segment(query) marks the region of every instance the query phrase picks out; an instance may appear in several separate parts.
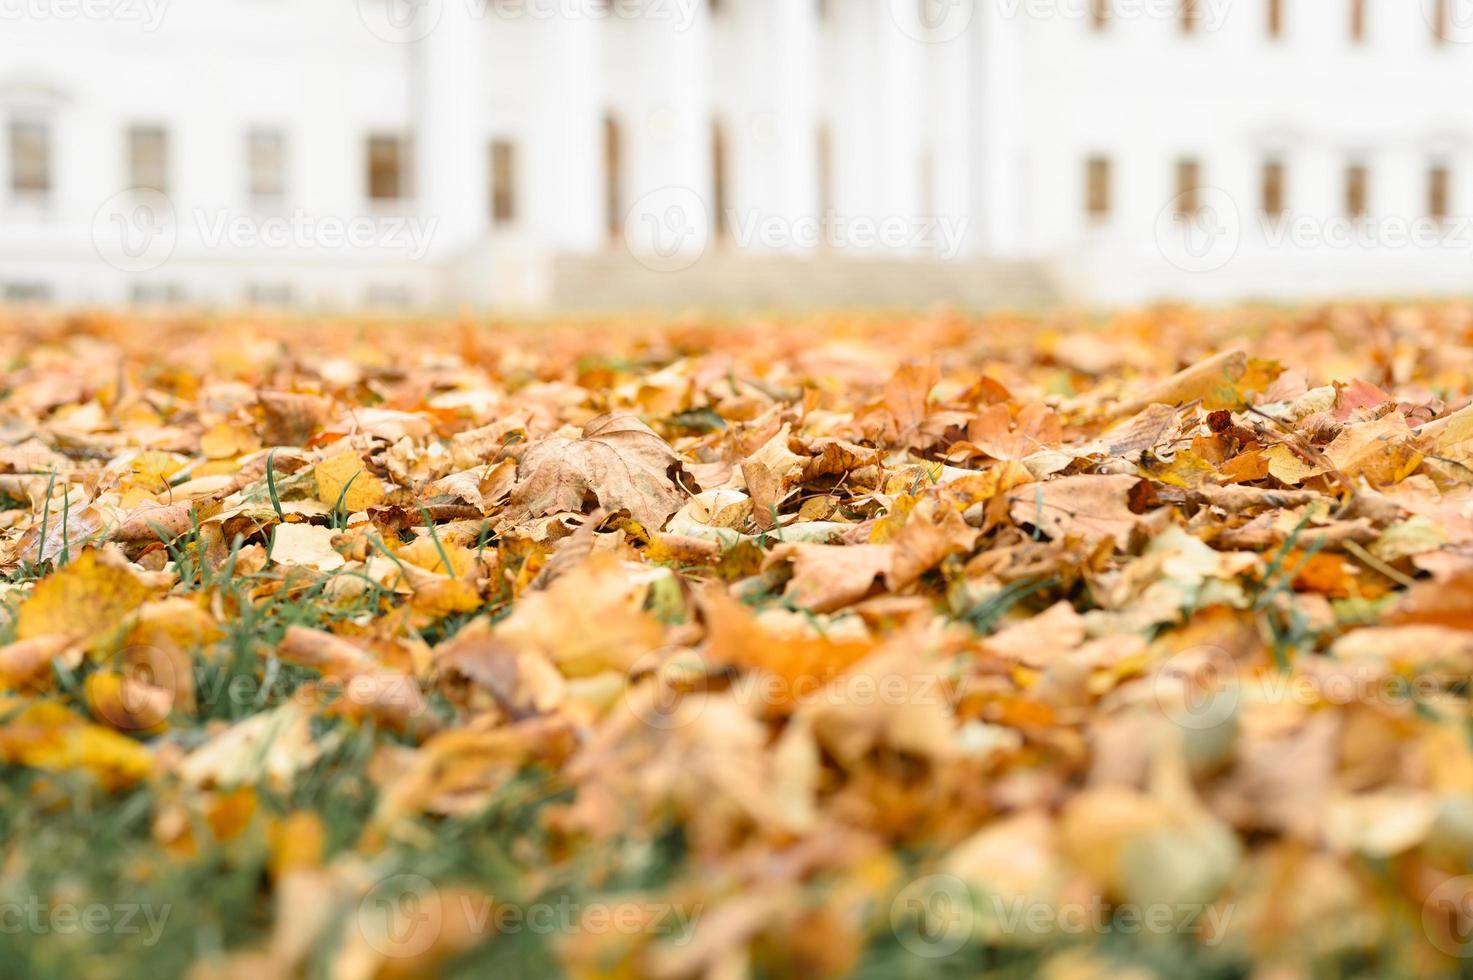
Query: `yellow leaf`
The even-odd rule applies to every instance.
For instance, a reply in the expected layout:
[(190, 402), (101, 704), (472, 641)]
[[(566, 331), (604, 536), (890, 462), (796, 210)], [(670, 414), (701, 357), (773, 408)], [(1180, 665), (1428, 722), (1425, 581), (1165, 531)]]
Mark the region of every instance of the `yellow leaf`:
[(194, 601), (183, 597), (172, 597), (159, 601), (146, 603), (139, 610), (137, 622), (128, 637), (128, 645), (157, 646), (169, 641), (186, 651), (205, 646), (217, 640), (223, 635), (211, 614)]
[(608, 553), (595, 553), (543, 590), (530, 592), (516, 605), (512, 614), (497, 627), (497, 636), (519, 651), (534, 652), (548, 658), (568, 677), (590, 676), (606, 669), (627, 670), (660, 643), (664, 629), (643, 607), (648, 590), (648, 577), (634, 574)]
[[(399, 557), (417, 566), (439, 574), (447, 574), (454, 578), (461, 578), (471, 569), (475, 560), (475, 553), (466, 547), (443, 541), (437, 546), (435, 540), (428, 535), (424, 535), (413, 542), (397, 550)], [(441, 557), (441, 548), (450, 561), (451, 568), (447, 570)]]
[(480, 608), (481, 598), (471, 585), (458, 579), (433, 579), (416, 588), (411, 604), (414, 611), (437, 619), (458, 612), (470, 612)]
[(317, 464), (314, 470), (318, 499), (330, 507), (336, 506), (341, 495), (344, 507), (350, 512), (362, 511), (381, 502), (386, 494), (383, 482), (367, 471), (358, 452), (347, 450)]
[(1152, 404), (1181, 405), (1198, 400), (1206, 410), (1235, 408), (1242, 400), (1239, 384), (1248, 373), (1249, 361), (1245, 352), (1234, 350), (1220, 353), (1196, 363), (1155, 385), (1136, 401), (1127, 406), (1131, 412)]
[(0, 716), (11, 717), (0, 729), (0, 761), (50, 771), (86, 771), (92, 773), (108, 788), (117, 788), (142, 778), (152, 769), (153, 759), (149, 750), (136, 741), (102, 727), (85, 722), (81, 717), (53, 702), (34, 702), (15, 713), (25, 702), (9, 700), (0, 702)]
[(1220, 480), (1216, 468), (1191, 450), (1182, 450), (1169, 462), (1148, 453), (1143, 454), (1139, 469), (1141, 475), (1156, 482), (1186, 489), (1195, 489), (1209, 483), (1216, 483)]
[(229, 459), (261, 449), (261, 443), (250, 430), (221, 422), (213, 426), (201, 435), (201, 451), (211, 460)]
[(1416, 470), (1423, 457), (1417, 445), (1416, 437), (1401, 413), (1392, 413), (1378, 420), (1350, 426), (1343, 430), (1325, 450), (1325, 456), (1348, 477), (1362, 476), (1376, 484), (1395, 484)]
[(182, 468), (185, 458), (173, 453), (153, 450), (143, 452), (134, 457), (129, 464), (129, 474), (128, 484), (133, 487), (157, 493), (167, 488), (169, 479)]
[(84, 684), (87, 703), (93, 717), (124, 733), (154, 733), (164, 729), (175, 697), (170, 690), (152, 685), (116, 672), (98, 671), (88, 676)]
[(330, 528), (304, 524), (280, 524), (275, 528), (271, 551), (271, 559), (280, 564), (304, 565), (320, 571), (330, 571), (343, 566), (346, 562), (342, 555), (333, 549), (332, 542), (335, 532)]
[(92, 640), (117, 628), (149, 595), (149, 588), (127, 568), (103, 563), (95, 550), (81, 553), (76, 560), (40, 582), (19, 609), (16, 634), (18, 639), (61, 633)]
[(1275, 444), (1263, 452), (1262, 456), (1267, 462), (1268, 473), (1283, 484), (1290, 486), (1295, 486), (1312, 477), (1324, 473), (1324, 468), (1304, 461), (1285, 444)]

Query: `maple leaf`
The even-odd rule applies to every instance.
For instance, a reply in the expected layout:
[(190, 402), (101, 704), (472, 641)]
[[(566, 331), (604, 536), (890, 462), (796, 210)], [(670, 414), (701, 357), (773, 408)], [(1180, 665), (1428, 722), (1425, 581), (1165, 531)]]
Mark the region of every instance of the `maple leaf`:
[(1348, 477), (1362, 476), (1378, 485), (1396, 483), (1415, 470), (1423, 459), (1415, 435), (1401, 413), (1392, 413), (1378, 420), (1347, 426), (1324, 451), (1324, 456)]
[(883, 393), (883, 407), (890, 417), (893, 428), (893, 438), (901, 444), (914, 445), (925, 441), (920, 431), (929, 413), (929, 395), (939, 376), (934, 365), (907, 364), (898, 369), (886, 384)]
[(679, 464), (679, 457), (659, 436), (633, 416), (609, 413), (589, 421), (578, 439), (546, 438), (527, 447), (518, 465), (519, 480), (512, 490), (505, 519), (509, 523), (560, 512), (584, 512), (590, 498), (609, 511), (627, 510), (637, 522), (656, 530), (682, 505), (686, 495), (669, 475)]
[(959, 512), (951, 507), (937, 508), (917, 508), (903, 527), (890, 538), (893, 551), (890, 566), (886, 571), (886, 583), (891, 591), (898, 592), (917, 582), (921, 576), (951, 555), (969, 553), (975, 545), (979, 535), (976, 530), (968, 526)]
[(968, 439), (987, 455), (1000, 460), (1021, 460), (1043, 449), (1057, 448), (1062, 440), (1062, 429), (1058, 416), (1045, 406), (1033, 404), (1022, 407), (1015, 420), (1006, 405), (997, 404), (989, 407), (968, 425)]

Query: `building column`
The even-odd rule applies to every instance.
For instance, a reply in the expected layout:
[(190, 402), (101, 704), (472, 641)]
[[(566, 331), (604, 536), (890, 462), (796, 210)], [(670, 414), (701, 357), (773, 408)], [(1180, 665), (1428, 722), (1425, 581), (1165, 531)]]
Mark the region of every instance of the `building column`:
[(605, 79), (603, 73), (603, 21), (590, 15), (555, 18), (545, 27), (553, 33), (551, 54), (544, 79), (551, 95), (552, 112), (538, 124), (551, 128), (551, 153), (542, 172), (526, 171), (524, 179), (540, 183), (539, 195), (547, 204), (548, 223), (540, 232), (559, 251), (588, 254), (605, 247), (607, 223), (605, 219), (605, 154), (603, 140)]
[(708, 3), (701, 1), (682, 11), (681, 17), (646, 18), (641, 24), (650, 84), (642, 115), (626, 122), (625, 173), (622, 225), (628, 249), (644, 264), (668, 272), (690, 267), (714, 243), (717, 200), (714, 193), (712, 145), (714, 123), (710, 90), (711, 51)]
[(873, 217), (881, 220), (900, 219), (911, 221), (922, 219), (925, 206), (923, 187), (928, 177), (923, 172), (926, 107), (923, 100), (927, 49), (934, 46), (921, 39), (915, 25), (899, 22), (895, 16), (895, 6), (888, 2), (874, 3), (874, 10), (880, 21), (881, 97), (878, 106), (883, 124), (881, 151), (883, 164), (882, 213)]
[(1321, 223), (1344, 216), (1344, 176), (1351, 157), (1344, 148), (1321, 132), (1308, 133), (1288, 154), (1288, 211), (1295, 217), (1308, 216)]
[(415, 52), (416, 124), (413, 139), (415, 162), (416, 210), (423, 220), (437, 222), (430, 253), (444, 258), (461, 254), (480, 240), (489, 222), (486, 131), (478, 114), (486, 76), (482, 70), (482, 27), (467, 3), (444, 3), (442, 18), (434, 30), (417, 43)]
[(981, 216), (977, 206), (975, 162), (978, 154), (978, 128), (976, 124), (977, 50), (978, 38), (974, 23), (968, 30), (938, 47), (939, 90), (937, 94), (939, 114), (935, 145), (934, 216), (951, 224), (956, 236), (953, 246), (957, 256), (972, 253), (983, 232)]
[(641, 122), (656, 149), (642, 160), (646, 192), (668, 186), (692, 189), (709, 207), (713, 196), (711, 147), (713, 119), (709, 77), (711, 62), (709, 5), (703, 1), (692, 4), (688, 21), (670, 17), (649, 22), (664, 75), (652, 117)]
[(774, 162), (779, 179), (776, 185), (776, 201), (780, 213), (790, 221), (826, 221), (828, 216), (818, 214), (820, 203), (818, 160), (819, 118), (817, 88), (819, 49), (817, 4), (811, 0), (769, 0), (775, 29), (774, 40), (776, 75), (774, 96), (776, 151)]
[(980, 137), (981, 225), (976, 236), (982, 248), (996, 256), (1014, 255), (1027, 248), (1024, 222), (1026, 193), (1021, 118), (1023, 45), (1025, 18), (1007, 16), (1002, 4), (984, 3), (977, 6), (980, 34)]

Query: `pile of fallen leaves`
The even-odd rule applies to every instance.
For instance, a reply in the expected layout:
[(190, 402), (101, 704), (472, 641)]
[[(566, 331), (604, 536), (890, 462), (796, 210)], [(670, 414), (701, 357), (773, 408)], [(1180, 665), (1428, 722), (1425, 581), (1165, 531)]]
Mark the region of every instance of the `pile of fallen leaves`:
[(377, 977), (532, 975), (653, 978), (866, 975), (1383, 977), (1457, 972), (1473, 931), (1473, 406), (1473, 306), (1360, 306), (1315, 309), (1155, 310), (1107, 317), (816, 317), (800, 321), (566, 324), (132, 321), (104, 315), (6, 321), (0, 392), (0, 961), (12, 976)]

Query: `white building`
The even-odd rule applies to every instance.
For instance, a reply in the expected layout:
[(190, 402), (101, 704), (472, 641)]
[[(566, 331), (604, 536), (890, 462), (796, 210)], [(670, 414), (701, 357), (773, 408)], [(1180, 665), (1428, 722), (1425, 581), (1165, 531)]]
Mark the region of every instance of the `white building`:
[(85, 303), (164, 302), (359, 307), (897, 304), (1315, 296), (1336, 293), (1467, 293), (1473, 288), (1473, 0), (194, 0), (0, 0), (0, 299)]

